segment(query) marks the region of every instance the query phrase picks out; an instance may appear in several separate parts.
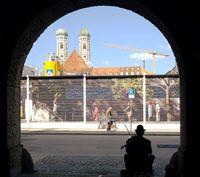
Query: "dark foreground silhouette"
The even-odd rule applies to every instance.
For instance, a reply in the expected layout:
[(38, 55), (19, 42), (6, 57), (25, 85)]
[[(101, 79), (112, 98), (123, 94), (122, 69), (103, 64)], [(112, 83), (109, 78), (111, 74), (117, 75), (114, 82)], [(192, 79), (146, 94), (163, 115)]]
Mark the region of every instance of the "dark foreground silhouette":
[(121, 171), (121, 177), (131, 177), (139, 174), (142, 175), (149, 176), (153, 174), (153, 170), (152, 167), (155, 157), (152, 153), (151, 141), (143, 137), (145, 130), (142, 125), (138, 125), (136, 130), (135, 131), (136, 133), (137, 134), (131, 137), (127, 140), (125, 145), (120, 148), (126, 148), (126, 153), (124, 156), (125, 167), (126, 169)]

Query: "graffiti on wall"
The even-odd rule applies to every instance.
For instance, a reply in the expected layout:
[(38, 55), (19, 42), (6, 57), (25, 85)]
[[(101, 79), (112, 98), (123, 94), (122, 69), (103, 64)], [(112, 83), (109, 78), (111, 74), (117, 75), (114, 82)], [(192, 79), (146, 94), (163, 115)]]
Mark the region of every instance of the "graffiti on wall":
[[(44, 79), (40, 78), (36, 79), (30, 80), (29, 90), (30, 90), (29, 96), (33, 104), (31, 116), (31, 121), (35, 121), (39, 122), (44, 121), (83, 121), (83, 78)], [(87, 121), (99, 121), (93, 116), (97, 111), (99, 116), (105, 114), (105, 110), (110, 106), (112, 106), (114, 115), (117, 121), (128, 121), (128, 117), (124, 111), (126, 109), (127, 105), (131, 103), (134, 110), (133, 119), (140, 122), (143, 118), (143, 82), (142, 78), (98, 78), (96, 79), (87, 77), (86, 82), (86, 115)], [(169, 78), (146, 78), (146, 92), (147, 116), (148, 114), (148, 104), (152, 105), (151, 118), (145, 118), (150, 121), (156, 121), (156, 103), (159, 103), (160, 109), (160, 117), (159, 121), (180, 121), (179, 85), (179, 81), (178, 78)], [(26, 80), (21, 80), (21, 117), (24, 118), (25, 102), (27, 93)], [(130, 99), (128, 96), (128, 88), (133, 88), (136, 90), (135, 97)]]

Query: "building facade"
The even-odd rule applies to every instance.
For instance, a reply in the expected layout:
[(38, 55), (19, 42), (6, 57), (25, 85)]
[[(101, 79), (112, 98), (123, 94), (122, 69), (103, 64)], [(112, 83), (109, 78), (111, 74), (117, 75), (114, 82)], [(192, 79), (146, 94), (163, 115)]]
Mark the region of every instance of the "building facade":
[(22, 76), (28, 76), (26, 75), (33, 76), (42, 76), (43, 75), (42, 70), (41, 70), (38, 68), (34, 66), (25, 64), (24, 65), (22, 73)]

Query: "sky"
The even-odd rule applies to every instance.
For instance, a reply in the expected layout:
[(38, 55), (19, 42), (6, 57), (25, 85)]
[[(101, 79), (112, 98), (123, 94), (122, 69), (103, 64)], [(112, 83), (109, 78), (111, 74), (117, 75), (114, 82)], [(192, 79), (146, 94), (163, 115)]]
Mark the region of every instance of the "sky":
[[(143, 17), (131, 11), (117, 7), (105, 6), (100, 6), (96, 7), (93, 7), (81, 9), (68, 14), (62, 17), (50, 25), (46, 29), (39, 37), (33, 45), (27, 57), (25, 64), (37, 67), (43, 70), (43, 62), (47, 60), (49, 52), (56, 53), (56, 29), (63, 28), (68, 32), (68, 55), (70, 55), (74, 49), (79, 53), (78, 44), (78, 34), (82, 28), (87, 28), (90, 34), (90, 55), (91, 65), (94, 67), (107, 67), (130, 66), (144, 66), (143, 60), (145, 60), (145, 68), (149, 71), (153, 71), (156, 69), (156, 74), (164, 74), (170, 70), (177, 64), (172, 50), (167, 40), (157, 27), (155, 26), (149, 21)], [(131, 50), (137, 48), (147, 51), (155, 51), (159, 53), (168, 55), (170, 56), (164, 58), (156, 57), (156, 68), (152, 67), (152, 58), (150, 55), (146, 56), (143, 52), (137, 53), (133, 50)], [(109, 47), (109, 45), (116, 45), (121, 47)], [(123, 49), (124, 46), (127, 49)]]

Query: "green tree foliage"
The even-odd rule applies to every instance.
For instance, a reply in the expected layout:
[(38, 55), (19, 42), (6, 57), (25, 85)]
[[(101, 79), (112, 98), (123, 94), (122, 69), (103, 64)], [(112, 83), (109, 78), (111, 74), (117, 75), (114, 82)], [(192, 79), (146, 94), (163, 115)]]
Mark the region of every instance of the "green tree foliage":
[[(136, 89), (136, 96), (138, 96), (142, 97), (143, 95), (143, 79), (141, 78), (125, 78), (121, 79), (113, 79), (114, 83), (115, 84), (111, 87), (113, 92), (113, 95), (116, 100), (120, 100), (127, 99), (128, 97), (128, 89), (132, 87)], [(153, 91), (148, 87), (146, 87), (146, 98), (149, 99), (152, 97)]]

